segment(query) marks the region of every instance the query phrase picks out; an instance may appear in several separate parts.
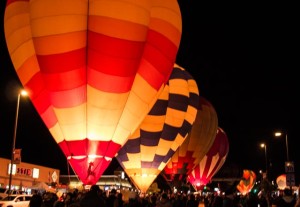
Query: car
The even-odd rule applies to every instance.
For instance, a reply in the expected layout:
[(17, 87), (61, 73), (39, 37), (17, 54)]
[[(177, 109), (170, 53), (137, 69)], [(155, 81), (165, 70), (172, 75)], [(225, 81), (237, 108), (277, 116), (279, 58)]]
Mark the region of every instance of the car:
[(8, 190), (4, 188), (0, 188), (0, 200), (3, 200), (1, 199), (7, 196), (7, 195), (6, 191)]
[(20, 194), (18, 195), (10, 195), (6, 197), (1, 200), (0, 201), (0, 207), (28, 207), (31, 199), (32, 195)]
[(11, 193), (10, 192), (9, 194), (9, 190), (5, 188), (0, 188), (0, 200), (2, 200), (4, 198), (8, 196), (8, 194), (14, 195), (21, 194), (22, 194), (22, 192), (18, 190), (12, 190), (10, 191)]

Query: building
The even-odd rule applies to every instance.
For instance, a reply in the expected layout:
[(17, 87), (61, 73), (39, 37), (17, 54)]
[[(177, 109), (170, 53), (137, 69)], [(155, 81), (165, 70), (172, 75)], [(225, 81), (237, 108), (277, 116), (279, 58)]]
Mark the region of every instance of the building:
[[(28, 163), (24, 162), (20, 162), (20, 164), (13, 164), (12, 183), (11, 181), (12, 186), (11, 189), (26, 191), (31, 188), (39, 185), (40, 184), (49, 184), (47, 185), (56, 184), (57, 188), (74, 189), (74, 188), (81, 189), (87, 188), (90, 186), (83, 186), (82, 182), (78, 178), (76, 175), (60, 175), (60, 170), (43, 166)], [(132, 185), (130, 183), (127, 178), (124, 177), (124, 171), (116, 171), (114, 175), (102, 175), (97, 184), (104, 190), (109, 190), (113, 188), (118, 189), (132, 189)], [(10, 170), (10, 165), (11, 161), (10, 159), (0, 158), (0, 188), (9, 188)]]
[[(15, 189), (19, 190), (26, 191), (26, 189), (31, 187), (38, 183), (49, 183), (47, 184), (55, 183), (59, 183), (60, 171), (60, 170), (43, 166), (41, 166), (24, 162), (20, 162), (20, 164), (13, 164), (13, 170), (11, 183), (12, 185), (11, 189)], [(10, 165), (11, 161), (10, 159), (0, 158), (0, 187), (4, 188), (8, 188), (9, 186), (10, 174)]]
[[(131, 184), (128, 180), (127, 178), (123, 178), (117, 175), (102, 175), (99, 180), (96, 184), (97, 185), (103, 190), (106, 191), (110, 191), (111, 189), (124, 190), (132, 190), (133, 188)], [(70, 189), (75, 189), (82, 190), (90, 188), (90, 186), (84, 186), (83, 184), (76, 175), (61, 175), (60, 177), (60, 181), (61, 187), (63, 186), (67, 189), (72, 190)]]

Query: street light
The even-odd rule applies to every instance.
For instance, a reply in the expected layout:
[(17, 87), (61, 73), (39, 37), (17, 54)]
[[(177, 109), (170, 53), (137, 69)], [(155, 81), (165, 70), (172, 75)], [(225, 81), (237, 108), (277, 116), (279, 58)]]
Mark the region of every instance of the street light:
[(18, 119), (19, 111), (20, 99), (21, 95), (23, 96), (27, 96), (27, 92), (25, 90), (21, 90), (18, 95), (17, 102), (16, 112), (15, 121), (14, 131), (13, 138), (12, 148), (11, 155), (10, 166), (9, 183), (9, 194), (11, 193), (12, 177), (13, 169), (14, 157), (15, 149), (16, 137), (17, 131)]
[[(288, 142), (288, 137), (287, 133), (285, 133), (285, 137), (286, 147), (286, 151), (287, 161), (289, 161), (289, 157)], [(281, 132), (275, 132), (275, 137), (279, 137), (283, 135), (282, 134)]]
[(268, 167), (267, 154), (267, 145), (264, 143), (263, 142), (260, 146), (262, 147), (260, 148), (264, 148), (265, 154), (265, 161), (266, 167), (265, 165), (266, 169), (266, 179), (268, 176), (267, 175), (268, 171)]
[[(289, 158), (288, 140), (288, 136), (286, 131), (285, 134), (286, 149), (286, 153), (287, 161), (285, 163), (286, 180), (287, 185), (291, 187), (289, 188), (292, 189), (292, 186), (295, 185), (295, 178), (294, 169), (294, 165), (293, 161), (290, 161)], [(277, 137), (282, 136), (282, 133), (280, 132), (276, 132), (275, 135)]]

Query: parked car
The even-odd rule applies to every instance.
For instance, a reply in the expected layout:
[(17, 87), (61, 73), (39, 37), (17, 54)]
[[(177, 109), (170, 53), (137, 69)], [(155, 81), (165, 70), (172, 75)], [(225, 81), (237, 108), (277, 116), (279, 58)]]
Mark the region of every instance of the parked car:
[[(0, 188), (0, 200), (2, 200), (4, 198), (8, 196), (9, 192), (9, 190), (5, 188)], [(12, 190), (10, 191), (11, 193), (9, 194), (13, 195), (22, 194), (22, 192), (17, 190)]]
[(6, 189), (4, 188), (0, 188), (0, 200), (3, 200), (1, 199), (7, 196), (6, 191)]
[(28, 207), (31, 199), (32, 195), (19, 194), (20, 195), (10, 195), (6, 197), (1, 200), (0, 201), (0, 207)]

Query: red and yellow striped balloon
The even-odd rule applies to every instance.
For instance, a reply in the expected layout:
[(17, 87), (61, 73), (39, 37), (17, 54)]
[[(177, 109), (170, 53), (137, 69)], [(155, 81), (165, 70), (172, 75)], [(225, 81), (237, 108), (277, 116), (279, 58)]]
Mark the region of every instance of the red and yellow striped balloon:
[(172, 71), (180, 42), (182, 22), (179, 6), (176, 0), (114, 0), (8, 0), (6, 7), (4, 20), (5, 36), (11, 59), (21, 82), (26, 90), (30, 93), (30, 97), (37, 111), (81, 180), (85, 184), (92, 184), (96, 183), (115, 155), (139, 125), (150, 110), (167, 82)]
[(226, 134), (223, 129), (219, 127), (213, 144), (207, 153), (202, 159), (199, 164), (196, 165), (188, 176), (187, 178), (188, 182), (192, 184), (192, 185), (196, 191), (203, 190), (204, 186), (208, 183), (210, 182), (214, 175), (218, 172), (225, 162), (229, 151), (229, 142)]

